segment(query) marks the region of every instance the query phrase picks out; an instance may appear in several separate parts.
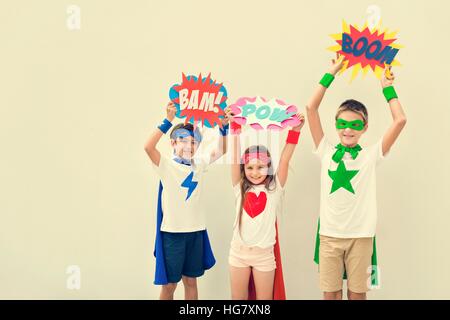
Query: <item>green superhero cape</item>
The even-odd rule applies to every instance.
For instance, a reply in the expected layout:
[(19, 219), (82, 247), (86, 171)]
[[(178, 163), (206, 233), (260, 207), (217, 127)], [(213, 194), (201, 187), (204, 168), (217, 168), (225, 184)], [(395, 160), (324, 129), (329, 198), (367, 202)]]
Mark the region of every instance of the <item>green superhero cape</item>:
[[(379, 276), (377, 260), (376, 242), (376, 238), (374, 235), (373, 242), (372, 267), (371, 280), (372, 287), (373, 286), (378, 286), (379, 284)], [(319, 234), (320, 228), (320, 220), (319, 218), (318, 225), (316, 236), (315, 250), (314, 257), (314, 262), (319, 265), (319, 258), (320, 238)], [(343, 279), (347, 279), (346, 271), (344, 269)]]

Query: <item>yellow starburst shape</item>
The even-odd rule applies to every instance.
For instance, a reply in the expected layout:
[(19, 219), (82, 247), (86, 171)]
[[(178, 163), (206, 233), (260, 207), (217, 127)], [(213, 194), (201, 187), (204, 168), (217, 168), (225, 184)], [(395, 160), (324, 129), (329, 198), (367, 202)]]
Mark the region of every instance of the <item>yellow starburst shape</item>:
[(344, 32), (330, 35), (338, 44), (328, 48), (328, 50), (338, 53), (343, 61), (343, 66), (339, 74), (341, 74), (348, 69), (353, 68), (350, 80), (350, 82), (354, 80), (361, 71), (364, 77), (371, 69), (377, 78), (381, 79), (384, 69), (388, 74), (390, 69), (385, 66), (398, 66), (402, 65), (395, 58), (398, 52), (403, 46), (395, 42), (398, 31), (391, 32), (387, 28), (381, 31), (381, 21), (375, 26), (370, 28), (366, 22), (361, 29), (356, 25), (350, 25), (343, 21), (342, 27)]

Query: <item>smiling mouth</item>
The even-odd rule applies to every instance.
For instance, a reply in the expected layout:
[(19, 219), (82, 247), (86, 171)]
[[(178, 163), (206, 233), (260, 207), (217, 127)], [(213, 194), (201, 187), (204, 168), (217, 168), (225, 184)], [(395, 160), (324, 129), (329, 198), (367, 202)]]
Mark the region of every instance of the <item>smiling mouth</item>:
[(348, 135), (344, 134), (343, 136), (348, 138), (352, 138), (355, 136), (353, 135)]

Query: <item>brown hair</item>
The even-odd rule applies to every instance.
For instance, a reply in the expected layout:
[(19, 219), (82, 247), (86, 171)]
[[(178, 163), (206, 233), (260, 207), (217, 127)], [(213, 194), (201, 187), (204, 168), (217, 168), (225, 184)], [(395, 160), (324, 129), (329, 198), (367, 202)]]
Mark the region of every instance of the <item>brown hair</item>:
[[(266, 177), (263, 183), (266, 189), (270, 191), (274, 191), (275, 187), (271, 188), (274, 184), (275, 177), (273, 171), (272, 161), (270, 153), (266, 147), (261, 145), (255, 145), (251, 146), (244, 151), (243, 157), (250, 153), (262, 153), (267, 155), (270, 160), (268, 164), (268, 172)], [(240, 166), (241, 180), (240, 182), (241, 198), (238, 221), (239, 234), (240, 234), (240, 230), (243, 208), (246, 194), (253, 184), (249, 181), (245, 175), (245, 163), (241, 163)]]
[(351, 111), (360, 114), (363, 119), (364, 123), (364, 125), (367, 124), (368, 120), (368, 113), (367, 109), (364, 104), (356, 100), (350, 99), (345, 101), (339, 106), (335, 118), (335, 120), (337, 120), (340, 114), (345, 111)]

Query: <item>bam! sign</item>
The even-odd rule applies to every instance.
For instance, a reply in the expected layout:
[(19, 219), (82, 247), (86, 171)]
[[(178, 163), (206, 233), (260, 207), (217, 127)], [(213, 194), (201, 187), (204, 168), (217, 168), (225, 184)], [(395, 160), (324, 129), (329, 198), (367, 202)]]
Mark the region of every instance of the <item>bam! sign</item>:
[(190, 122), (194, 124), (201, 122), (204, 126), (212, 128), (217, 125), (222, 126), (220, 119), (225, 115), (224, 110), (226, 108), (227, 92), (222, 83), (217, 83), (211, 79), (210, 74), (205, 78), (202, 78), (201, 73), (198, 77), (191, 75), (186, 76), (183, 72), (182, 77), (182, 83), (173, 85), (170, 89), (169, 94), (170, 99), (174, 102), (177, 108), (177, 112), (176, 116), (180, 118), (185, 118), (185, 122)]
[(387, 29), (381, 33), (380, 25), (376, 26), (372, 29), (367, 26), (367, 22), (361, 30), (357, 26), (349, 25), (348, 26), (344, 20), (343, 25), (343, 32), (330, 36), (339, 44), (328, 49), (336, 52), (343, 57), (344, 64), (341, 72), (344, 72), (346, 69), (353, 68), (351, 79), (352, 80), (357, 76), (359, 71), (362, 71), (364, 75), (371, 69), (378, 78), (381, 78), (386, 65), (393, 65), (391, 66), (401, 65), (394, 59), (402, 46), (394, 42), (397, 40), (396, 36), (397, 32), (389, 32)]
[(241, 125), (248, 125), (257, 130), (267, 129), (268, 130), (282, 130), (287, 127), (292, 127), (301, 124), (296, 115), (298, 111), (296, 106), (285, 103), (282, 99), (274, 99), (268, 100), (262, 97), (242, 97), (229, 106), (234, 115), (233, 118), (235, 122)]

